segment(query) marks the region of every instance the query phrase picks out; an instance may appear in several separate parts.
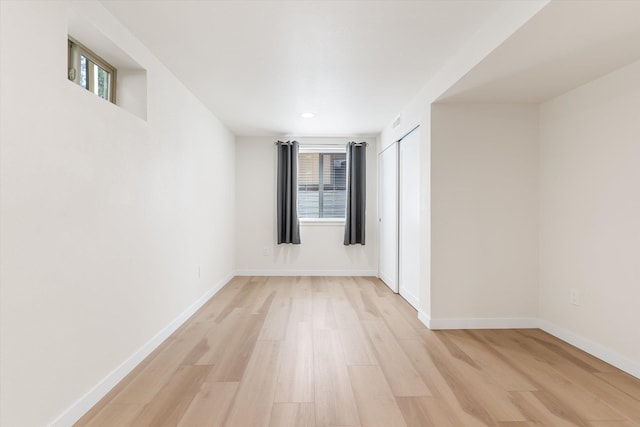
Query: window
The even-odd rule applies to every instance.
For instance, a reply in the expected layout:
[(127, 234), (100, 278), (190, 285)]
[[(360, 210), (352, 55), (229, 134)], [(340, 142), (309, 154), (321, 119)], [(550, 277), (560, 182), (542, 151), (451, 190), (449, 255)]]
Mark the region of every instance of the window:
[(68, 79), (74, 82), (102, 98), (115, 104), (115, 92), (116, 72), (115, 68), (85, 47), (70, 37), (68, 40)]
[(298, 212), (299, 218), (325, 219), (329, 218), (340, 219), (345, 219), (346, 183), (346, 154), (344, 149), (334, 149), (328, 148), (312, 149), (301, 147), (298, 160)]

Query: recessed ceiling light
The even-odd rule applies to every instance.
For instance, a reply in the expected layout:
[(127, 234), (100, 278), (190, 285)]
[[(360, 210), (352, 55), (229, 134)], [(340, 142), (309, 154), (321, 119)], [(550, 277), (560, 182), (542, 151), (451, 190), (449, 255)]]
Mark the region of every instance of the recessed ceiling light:
[(313, 113), (309, 112), (306, 112), (301, 114), (301, 117), (304, 118), (308, 119), (309, 118), (313, 118), (315, 115)]

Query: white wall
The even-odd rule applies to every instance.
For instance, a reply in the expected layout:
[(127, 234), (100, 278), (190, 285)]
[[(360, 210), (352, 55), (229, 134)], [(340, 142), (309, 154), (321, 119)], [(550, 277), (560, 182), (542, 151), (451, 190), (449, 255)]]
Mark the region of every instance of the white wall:
[[(1, 382), (0, 425), (25, 427), (46, 425), (56, 418), (202, 296), (224, 282), (234, 270), (234, 138), (219, 121), (97, 2), (4, 1), (0, 3), (1, 177)], [(148, 96), (147, 121), (100, 99), (67, 80), (67, 18), (71, 13), (84, 16), (147, 70)]]
[[(640, 106), (638, 62), (538, 106), (514, 106), (515, 123), (508, 119), (511, 107), (433, 104), (437, 98), (548, 2), (511, 2), (509, 6), (528, 6), (519, 11), (504, 9), (491, 24), (481, 30), (400, 112), (400, 127), (386, 126), (379, 137), (378, 152), (419, 122), (422, 136), (421, 165), (422, 262), (420, 319), (432, 327), (532, 326), (539, 324), (542, 328), (639, 377), (640, 373), (640, 337), (638, 312), (640, 259), (638, 178), (640, 159)], [(524, 167), (523, 171), (510, 170), (498, 160), (508, 154), (507, 139), (513, 139), (520, 147), (516, 163)], [(534, 238), (530, 226), (535, 223), (534, 214), (518, 205), (519, 200), (540, 215)], [(580, 306), (570, 305), (571, 288), (579, 291)], [(500, 219), (515, 235), (509, 237), (497, 223)], [(538, 108), (539, 123), (534, 127), (531, 109)], [(455, 235), (454, 222), (463, 226), (464, 236)], [(526, 259), (527, 254), (539, 262), (535, 269)], [(445, 138), (434, 142), (446, 123)], [(478, 151), (475, 141), (482, 141), (487, 151)], [(433, 201), (432, 231), (427, 223)], [(484, 190), (494, 184), (504, 192)], [(530, 171), (535, 167), (534, 160), (539, 162), (537, 176)], [(501, 205), (514, 209), (508, 217)], [(532, 249), (531, 243), (538, 238), (538, 251)], [(493, 321), (486, 316), (500, 316), (503, 321)], [(478, 159), (467, 159), (469, 149)], [(476, 287), (472, 280), (480, 281), (482, 286)], [(454, 145), (443, 146), (445, 139)], [(508, 261), (501, 266), (499, 257)], [(538, 192), (538, 201), (530, 192)], [(496, 282), (493, 277), (502, 268)], [(516, 189), (530, 189), (521, 194)], [(538, 186), (530, 181), (534, 175)], [(458, 246), (460, 253), (450, 252)], [(480, 274), (475, 280), (471, 272)]]
[[(379, 152), (405, 134), (416, 124), (420, 123), (424, 126), (428, 121), (430, 106), (452, 86), (462, 78), (495, 49), (508, 39), (523, 25), (547, 5), (552, 0), (532, 0), (515, 2), (503, 2), (493, 17), (484, 24), (466, 43), (458, 52), (452, 52), (451, 58), (430, 79), (426, 85), (417, 92), (413, 99), (404, 106), (398, 113), (400, 124), (395, 128), (391, 125), (395, 118), (382, 130), (378, 148)], [(428, 142), (428, 134), (423, 134), (422, 140)]]
[[(540, 106), (540, 290), (541, 318), (545, 321), (635, 362), (636, 375), (640, 374), (640, 251), (640, 62), (636, 62), (545, 103)], [(571, 304), (571, 288), (579, 292), (579, 307)], [(623, 360), (618, 360), (622, 365), (631, 366)]]
[(459, 326), (466, 326), (463, 319), (529, 319), (537, 317), (537, 247), (537, 136), (538, 112), (535, 106), (518, 105), (462, 104), (434, 104), (432, 108), (431, 139), (432, 149), (431, 190), (432, 200), (431, 319), (435, 327), (452, 327), (451, 321), (461, 322)]
[(421, 124), (421, 177), (420, 182), (421, 204), (421, 250), (421, 284), (419, 317), (425, 324), (430, 324), (432, 305), (431, 272), (431, 222), (430, 218), (431, 206), (431, 168), (424, 165), (431, 165), (431, 105), (448, 89), (474, 67), (487, 55), (508, 38), (533, 16), (546, 6), (550, 0), (536, 0), (525, 2), (505, 2), (491, 20), (475, 34), (461, 50), (454, 53), (448, 62), (443, 66), (402, 110), (398, 112), (400, 119), (400, 125), (394, 128), (390, 122), (381, 132), (378, 144), (378, 152), (402, 136), (417, 124)]
[[(356, 138), (370, 143), (367, 153), (367, 184), (366, 245), (343, 246), (344, 224), (301, 224), (301, 245), (276, 245), (275, 203), (276, 197), (276, 148), (273, 143), (279, 138), (261, 137), (238, 137), (236, 147), (236, 210), (237, 214), (236, 251), (236, 266), (239, 274), (265, 274), (274, 275), (297, 274), (312, 274), (377, 275), (377, 254), (376, 179), (377, 159), (374, 138)], [(321, 142), (345, 144), (353, 138), (324, 138), (320, 141), (312, 138), (295, 138), (302, 143), (311, 143), (315, 145)], [(264, 256), (264, 248), (268, 249), (268, 254)]]

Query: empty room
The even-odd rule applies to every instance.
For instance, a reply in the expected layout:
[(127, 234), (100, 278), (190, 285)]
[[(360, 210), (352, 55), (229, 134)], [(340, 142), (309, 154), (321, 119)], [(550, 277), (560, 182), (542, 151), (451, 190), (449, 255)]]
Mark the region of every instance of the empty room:
[(510, 427), (531, 426), (640, 427), (640, 0), (0, 0), (0, 427), (170, 427), (372, 427)]

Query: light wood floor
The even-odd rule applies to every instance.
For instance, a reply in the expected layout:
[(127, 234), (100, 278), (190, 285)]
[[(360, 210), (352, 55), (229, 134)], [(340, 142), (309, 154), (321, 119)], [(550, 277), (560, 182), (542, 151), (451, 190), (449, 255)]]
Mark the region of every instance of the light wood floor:
[(242, 277), (234, 279), (79, 421), (76, 426), (236, 426), (247, 427), (270, 426), (437, 426), (563, 426), (624, 427), (640, 425), (640, 381), (539, 330), (429, 331), (417, 319), (416, 313), (402, 298), (391, 293), (382, 282), (372, 278), (322, 278)]

